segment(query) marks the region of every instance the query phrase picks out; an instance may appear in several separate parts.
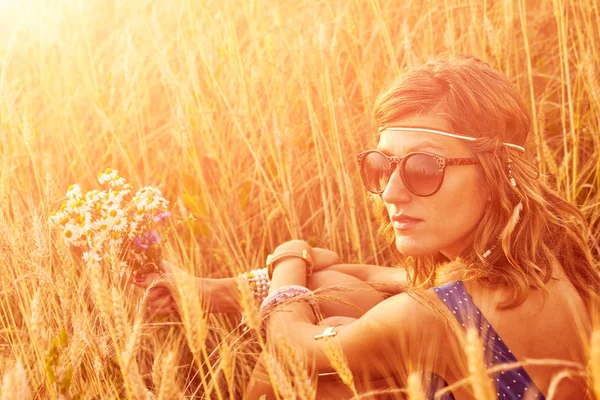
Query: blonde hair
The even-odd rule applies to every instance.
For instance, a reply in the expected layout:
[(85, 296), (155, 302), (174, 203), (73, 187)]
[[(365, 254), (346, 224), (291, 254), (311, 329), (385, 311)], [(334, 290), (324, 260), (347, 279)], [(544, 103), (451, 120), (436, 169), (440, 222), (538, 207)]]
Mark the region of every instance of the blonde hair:
[[(491, 205), (476, 229), (474, 244), (459, 257), (465, 264), (459, 269), (460, 279), (470, 279), (507, 285), (512, 295), (503, 306), (513, 306), (522, 303), (530, 287), (543, 288), (552, 276), (553, 268), (559, 264), (585, 301), (597, 297), (600, 286), (600, 276), (589, 246), (589, 225), (578, 208), (564, 200), (537, 178), (537, 170), (514, 151), (502, 146), (502, 142), (512, 143), (524, 146), (530, 127), (529, 113), (517, 90), (503, 74), (474, 57), (461, 56), (456, 58), (440, 59), (407, 71), (383, 90), (376, 100), (374, 108), (374, 121), (380, 126), (401, 118), (417, 114), (434, 114), (444, 116), (454, 132), (481, 139), (475, 142), (467, 142), (479, 159), (491, 197)], [(440, 253), (422, 257), (408, 257), (412, 285), (432, 286), (436, 280), (436, 269), (446, 260)], [(393, 231), (381, 199), (376, 197), (375, 206), (382, 223), (380, 233), (393, 238)], [(513, 177), (518, 184), (515, 188), (508, 178), (508, 161), (510, 156)], [(513, 213), (519, 201), (523, 206), (517, 225)], [(488, 257), (483, 256), (487, 249), (493, 249)]]

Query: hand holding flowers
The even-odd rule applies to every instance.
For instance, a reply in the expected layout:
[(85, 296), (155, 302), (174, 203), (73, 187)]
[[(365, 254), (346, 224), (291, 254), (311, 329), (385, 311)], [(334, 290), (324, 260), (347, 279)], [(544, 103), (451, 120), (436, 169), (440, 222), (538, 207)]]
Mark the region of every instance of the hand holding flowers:
[(113, 276), (123, 277), (124, 275), (157, 272), (162, 271), (162, 258), (160, 228), (169, 217), (168, 202), (158, 189), (148, 186), (141, 188), (134, 193), (132, 185), (119, 176), (117, 170), (107, 169), (104, 173), (98, 174), (98, 181), (104, 188), (100, 190), (91, 190), (84, 193), (78, 184), (69, 185), (65, 200), (58, 211), (51, 215), (50, 222), (61, 229), (62, 238), (74, 253), (79, 255), (89, 268), (108, 268)]

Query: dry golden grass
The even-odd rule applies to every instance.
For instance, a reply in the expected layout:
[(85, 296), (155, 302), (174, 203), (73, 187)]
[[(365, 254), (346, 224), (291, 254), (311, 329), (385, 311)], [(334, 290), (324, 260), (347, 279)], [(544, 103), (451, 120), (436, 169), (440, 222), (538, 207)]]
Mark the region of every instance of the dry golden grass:
[[(179, 227), (165, 250), (167, 258), (199, 276), (224, 277), (261, 265), (268, 252), (284, 240), (297, 237), (337, 251), (344, 261), (386, 264), (391, 260), (386, 246), (375, 239), (376, 224), (358, 178), (353, 154), (371, 145), (372, 126), (370, 109), (377, 91), (402, 69), (442, 53), (471, 53), (506, 72), (528, 101), (535, 121), (528, 146), (545, 180), (556, 186), (565, 198), (580, 205), (592, 226), (596, 250), (600, 231), (600, 95), (598, 91), (600, 52), (600, 10), (596, 0), (417, 1), (247, 1), (219, 0), (154, 2), (147, 0), (0, 0), (0, 371), (4, 399), (10, 386), (33, 398), (86, 398), (145, 397), (150, 387), (160, 399), (209, 393), (216, 398), (241, 398), (257, 347), (247, 350), (237, 332), (226, 347), (217, 345), (237, 323), (228, 317), (205, 317), (192, 298), (182, 296), (183, 325), (169, 320), (147, 323), (135, 317), (129, 296), (113, 289), (113, 278), (80, 268), (46, 223), (50, 211), (58, 207), (69, 183), (78, 182), (86, 189), (96, 185), (96, 173), (112, 166), (135, 185), (159, 185), (179, 217), (195, 214), (196, 220)], [(268, 363), (283, 395), (297, 382), (281, 370), (281, 362), (272, 357)], [(600, 400), (597, 334), (592, 349), (593, 392)], [(181, 339), (190, 348), (171, 353), (171, 346)], [(153, 374), (151, 365), (160, 365), (160, 371)]]

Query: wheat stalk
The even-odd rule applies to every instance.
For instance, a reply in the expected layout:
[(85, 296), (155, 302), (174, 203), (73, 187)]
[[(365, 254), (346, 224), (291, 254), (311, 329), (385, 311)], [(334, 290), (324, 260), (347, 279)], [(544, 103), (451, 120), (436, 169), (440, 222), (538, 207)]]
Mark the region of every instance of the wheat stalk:
[(310, 400), (315, 399), (317, 394), (316, 392), (315, 383), (308, 374), (308, 367), (305, 359), (299, 352), (297, 348), (291, 344), (286, 336), (281, 331), (277, 331), (273, 339), (277, 345), (278, 355), (289, 369), (295, 392), (300, 400)]
[(415, 371), (410, 373), (407, 379), (407, 392), (409, 400), (427, 400), (427, 397), (423, 387), (423, 385), (421, 377), (421, 373)]
[(157, 398), (159, 400), (167, 400), (175, 398), (178, 394), (176, 383), (177, 373), (177, 368), (175, 364), (175, 351), (170, 351), (162, 360), (160, 385)]
[(111, 326), (113, 312), (112, 308), (111, 295), (104, 283), (99, 266), (92, 266), (87, 269), (90, 273), (92, 288), (95, 296), (94, 299), (97, 307), (100, 311), (100, 313), (107, 325)]
[(122, 367), (122, 373), (128, 389), (135, 399), (145, 400), (148, 395), (148, 391), (141, 375), (139, 369), (135, 356), (139, 347), (140, 335), (142, 324), (139, 318), (135, 323), (131, 334), (127, 340), (124, 351), (121, 353)]
[(329, 361), (343, 383), (352, 390), (354, 396), (359, 397), (354, 383), (354, 377), (349, 367), (348, 363), (341, 347), (334, 339), (328, 337), (323, 339), (324, 341), (324, 352)]
[(261, 321), (261, 317), (252, 292), (246, 280), (238, 279), (237, 283), (238, 285), (238, 290), (240, 294), (240, 303), (242, 310), (245, 322), (248, 327), (256, 332), (260, 335)]
[(273, 354), (268, 351), (262, 353), (266, 363), (267, 370), (269, 374), (271, 383), (273, 384), (277, 391), (277, 393), (285, 399), (297, 399), (292, 383), (285, 372), (284, 368)]
[(122, 345), (124, 339), (129, 337), (130, 333), (129, 320), (128, 322), (127, 313), (122, 302), (122, 298), (117, 288), (113, 287), (111, 288), (112, 302), (112, 308), (114, 312), (114, 324), (118, 339), (120, 339), (118, 343)]
[(31, 394), (29, 390), (29, 385), (26, 371), (21, 361), (17, 361), (12, 369), (3, 376), (0, 400), (5, 400), (20, 399), (26, 400), (30, 398)]
[(234, 394), (233, 393), (234, 375), (234, 357), (233, 350), (228, 342), (225, 340), (219, 345), (219, 351), (221, 362), (221, 366), (227, 385), (230, 395)]
[(597, 400), (600, 400), (600, 329), (595, 329), (591, 335), (590, 352), (590, 370), (592, 381), (592, 386), (593, 392)]
[(42, 309), (40, 289), (38, 289), (34, 294), (31, 304), (31, 328), (30, 333), (34, 346), (40, 351), (44, 351), (46, 347), (44, 331), (46, 330), (46, 327), (44, 319), (43, 309)]
[(496, 393), (492, 383), (487, 374), (485, 365), (483, 348), (477, 330), (469, 327), (466, 334), (465, 349), (468, 365), (468, 370), (471, 377), (475, 398), (482, 400), (496, 400)]

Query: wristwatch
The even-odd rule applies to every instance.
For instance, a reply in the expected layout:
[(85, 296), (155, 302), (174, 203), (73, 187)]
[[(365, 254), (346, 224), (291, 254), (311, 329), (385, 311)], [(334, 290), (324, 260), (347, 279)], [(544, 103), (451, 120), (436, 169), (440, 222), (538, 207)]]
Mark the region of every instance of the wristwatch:
[(267, 256), (266, 265), (268, 272), (269, 279), (271, 279), (274, 271), (275, 263), (283, 259), (292, 257), (299, 258), (303, 259), (306, 263), (306, 276), (312, 275), (314, 264), (308, 250), (304, 249), (302, 250), (286, 250), (279, 252), (275, 254), (270, 254)]

